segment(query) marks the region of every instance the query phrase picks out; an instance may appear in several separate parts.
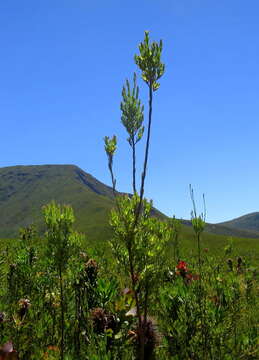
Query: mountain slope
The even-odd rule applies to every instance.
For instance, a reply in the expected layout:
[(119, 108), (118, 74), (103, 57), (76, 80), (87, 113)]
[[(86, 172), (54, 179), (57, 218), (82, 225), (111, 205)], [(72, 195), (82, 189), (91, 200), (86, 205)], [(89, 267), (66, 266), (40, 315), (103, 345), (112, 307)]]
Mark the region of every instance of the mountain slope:
[[(35, 223), (41, 232), (44, 229), (43, 218), (41, 211), (42, 207), (53, 200), (59, 203), (72, 205), (76, 218), (75, 228), (79, 231), (85, 233), (87, 237), (90, 241), (106, 240), (111, 234), (111, 230), (108, 223), (110, 209), (114, 206), (113, 193), (112, 188), (102, 183), (92, 176), (74, 165), (37, 165), (35, 166), (17, 166), (0, 168), (0, 238), (10, 238), (17, 237), (18, 233), (20, 227)], [(229, 227), (228, 222), (220, 224), (206, 224), (206, 232), (218, 235), (233, 236), (241, 238), (254, 237), (259, 237), (259, 232), (255, 231), (253, 227), (248, 228), (244, 227), (240, 229), (234, 225)], [(190, 229), (191, 222), (187, 220), (182, 220), (183, 226), (183, 233), (189, 236), (192, 230)], [(153, 214), (162, 218), (166, 219), (165, 215), (153, 208)]]
[[(246, 238), (259, 238), (259, 231), (242, 228), (228, 226), (228, 225), (224, 223), (220, 223), (216, 224), (206, 223), (205, 230), (206, 233), (209, 233), (217, 235), (222, 235), (231, 237)], [(191, 221), (189, 220), (181, 220), (182, 224), (187, 226), (191, 226)]]
[(76, 228), (80, 231), (91, 234), (97, 237), (105, 231), (108, 227), (108, 215), (109, 211), (113, 205), (112, 194), (112, 189), (74, 165), (45, 165), (41, 166), (18, 166), (2, 168), (0, 170), (0, 237), (12, 237), (17, 236), (19, 228), (34, 222), (42, 229), (43, 223), (41, 211), (42, 206), (53, 200), (60, 203), (69, 204), (73, 206), (76, 217)]
[(259, 234), (259, 212), (254, 212), (234, 219), (229, 221), (227, 221), (216, 225), (220, 225), (233, 229), (240, 229), (249, 231), (258, 232)]

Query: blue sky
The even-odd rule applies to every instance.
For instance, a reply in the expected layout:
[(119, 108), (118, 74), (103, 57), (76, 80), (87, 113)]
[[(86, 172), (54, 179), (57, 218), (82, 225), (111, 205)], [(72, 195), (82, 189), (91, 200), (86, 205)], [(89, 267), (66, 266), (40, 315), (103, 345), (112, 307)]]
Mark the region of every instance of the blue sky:
[[(208, 222), (219, 222), (254, 211), (259, 211), (259, 92), (259, 4), (257, 0), (242, 1), (238, 0), (158, 0), (126, 1), (48, 0), (0, 1), (0, 39), (1, 45), (0, 118), (1, 124), (0, 167), (21, 164), (75, 164), (105, 183), (110, 184), (102, 138), (106, 135), (118, 134), (119, 148), (115, 160), (115, 168), (119, 190), (130, 191), (131, 187), (130, 153), (126, 140), (126, 134), (120, 122), (120, 111), (121, 89), (126, 77), (130, 78), (137, 69), (133, 59), (145, 30), (149, 30), (152, 40), (164, 39), (163, 59), (166, 65), (166, 72), (161, 81), (161, 88), (155, 93), (152, 138), (146, 188), (146, 196), (153, 198), (155, 206), (167, 214), (185, 218), (190, 218), (191, 204), (188, 185), (193, 185), (200, 210), (202, 192), (206, 195)], [(139, 79), (142, 98), (147, 107), (147, 87)], [(140, 170), (143, 148), (140, 144), (138, 162)]]

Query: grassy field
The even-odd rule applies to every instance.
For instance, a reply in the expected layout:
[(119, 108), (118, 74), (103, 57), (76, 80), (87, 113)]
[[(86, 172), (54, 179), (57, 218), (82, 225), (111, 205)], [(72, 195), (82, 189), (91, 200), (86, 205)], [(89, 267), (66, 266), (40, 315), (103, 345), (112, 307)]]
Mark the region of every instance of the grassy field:
[[(67, 242), (66, 233), (73, 235), (72, 228), (65, 226), (65, 232), (58, 230), (53, 214), (49, 215), (53, 222), (45, 226), (48, 235), (38, 235), (27, 230), (20, 238), (0, 239), (0, 272), (1, 280), (0, 303), (0, 344), (6, 344), (10, 341), (15, 350), (11, 351), (12, 359), (29, 360), (60, 360), (62, 350), (67, 360), (129, 360), (136, 359), (136, 334), (138, 330), (137, 319), (133, 316), (129, 317), (128, 312), (134, 311), (135, 303), (128, 274), (112, 254), (109, 242), (113, 233), (110, 227), (105, 233), (106, 237), (98, 238), (94, 242), (86, 233), (81, 243), (72, 241), (75, 235)], [(155, 271), (149, 292), (150, 296), (145, 334), (147, 354), (151, 353), (153, 357), (144, 357), (148, 360), (209, 359), (215, 360), (226, 359), (236, 360), (241, 353), (243, 359), (256, 360), (258, 355), (258, 324), (257, 320), (258, 304), (258, 274), (256, 269), (259, 257), (259, 245), (257, 239), (247, 238), (231, 238), (203, 232), (201, 239), (201, 255), (199, 260), (197, 244), (197, 238), (190, 226), (182, 226), (179, 237), (179, 258), (174, 258), (174, 244), (170, 241), (162, 251), (163, 257), (154, 259), (161, 264)], [(140, 279), (139, 286), (145, 286)]]
[[(224, 255), (225, 251), (225, 248), (231, 244), (233, 250), (232, 252), (232, 256), (241, 256), (246, 258), (248, 262), (254, 265), (257, 265), (259, 261), (259, 239), (253, 238), (230, 237), (232, 236), (221, 235), (204, 232), (201, 239), (201, 243), (202, 249), (208, 250), (209, 255), (220, 257)], [(109, 241), (112, 237), (112, 230), (108, 223), (108, 219), (104, 217), (103, 222), (107, 225), (98, 228), (93, 220), (92, 226), (88, 225), (87, 232), (81, 233), (83, 237), (83, 246), (86, 251), (90, 251), (96, 254), (103, 254), (104, 252), (109, 255)], [(180, 254), (184, 257), (188, 257), (196, 256), (197, 250), (195, 235), (192, 227), (188, 226), (182, 225), (179, 237)], [(0, 241), (0, 246), (2, 250), (7, 247), (11, 249), (16, 248), (18, 240), (18, 233), (16, 238), (2, 238)], [(41, 235), (35, 240), (39, 243), (44, 241), (44, 237)], [(81, 230), (81, 227), (77, 227), (78, 219), (74, 225), (75, 230)], [(79, 221), (83, 222), (83, 216)]]

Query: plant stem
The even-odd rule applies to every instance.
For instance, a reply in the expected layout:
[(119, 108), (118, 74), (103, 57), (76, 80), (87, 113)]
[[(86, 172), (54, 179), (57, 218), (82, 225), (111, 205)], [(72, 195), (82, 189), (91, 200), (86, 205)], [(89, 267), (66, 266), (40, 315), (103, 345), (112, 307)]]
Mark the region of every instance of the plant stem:
[[(149, 150), (150, 142), (151, 127), (152, 119), (152, 105), (153, 97), (152, 82), (149, 85), (149, 115), (148, 128), (147, 139), (146, 143), (145, 154), (143, 170), (141, 179), (140, 196), (140, 200), (137, 208), (134, 225), (135, 229), (137, 225), (139, 220), (143, 201), (144, 193), (144, 189), (146, 174), (148, 159)], [(138, 298), (137, 294), (135, 290), (135, 285), (134, 272), (131, 271), (132, 277), (132, 281), (134, 288), (134, 292), (136, 303), (139, 322), (139, 346), (140, 344), (139, 353), (139, 360), (144, 360), (145, 353), (144, 342), (143, 323), (141, 317), (141, 315)], [(148, 297), (145, 297), (145, 306), (144, 325), (146, 321), (147, 311), (147, 305)]]
[(140, 199), (136, 214), (136, 218), (135, 222), (137, 225), (140, 214), (144, 195), (144, 189), (146, 174), (148, 159), (149, 150), (150, 142), (151, 127), (152, 119), (152, 107), (153, 97), (152, 82), (150, 82), (149, 87), (149, 114), (148, 129), (145, 153), (144, 165), (142, 174), (141, 179), (140, 198)]
[(136, 156), (135, 145), (136, 145), (134, 141), (134, 138), (132, 144), (132, 146), (133, 156), (132, 154), (133, 158), (133, 170), (132, 168), (133, 174), (133, 193), (136, 193)]
[(113, 171), (112, 165), (109, 161), (109, 165), (108, 165), (111, 176), (112, 184), (113, 193), (115, 198), (116, 198), (116, 187), (115, 189), (116, 185), (116, 182)]
[(145, 293), (144, 308), (144, 326), (146, 325), (147, 321), (148, 304), (149, 289), (149, 285), (148, 282), (146, 282), (145, 287)]
[(201, 256), (200, 241), (200, 234), (199, 232), (197, 236), (198, 252), (198, 260), (199, 272), (201, 276)]
[(132, 284), (136, 305), (138, 322), (138, 326), (139, 330), (138, 334), (139, 346), (139, 359), (137, 360), (144, 360), (144, 336), (142, 322), (140, 306), (139, 301), (138, 294), (136, 290), (136, 281), (134, 269), (132, 254), (131, 247), (131, 241), (129, 241), (128, 244), (128, 254), (129, 258), (130, 272)]

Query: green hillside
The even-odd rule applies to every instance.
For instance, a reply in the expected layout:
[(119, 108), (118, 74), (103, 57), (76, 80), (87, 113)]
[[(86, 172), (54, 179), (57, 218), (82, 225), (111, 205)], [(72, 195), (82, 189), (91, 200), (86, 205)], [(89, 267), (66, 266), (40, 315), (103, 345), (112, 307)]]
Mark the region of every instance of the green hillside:
[[(222, 223), (216, 224), (206, 223), (205, 231), (208, 233), (219, 235), (223, 235), (228, 236), (242, 238), (259, 238), (259, 232), (255, 229), (253, 229), (230, 226), (226, 223)], [(191, 226), (191, 221), (189, 220), (181, 220), (182, 224), (186, 226)]]
[(218, 225), (227, 227), (233, 229), (238, 229), (250, 231), (257, 232), (259, 233), (259, 212), (252, 212), (254, 213), (247, 214), (229, 221), (224, 222), (219, 224)]
[[(40, 231), (43, 231), (43, 217), (41, 211), (42, 207), (53, 200), (59, 203), (68, 204), (72, 206), (74, 210), (76, 218), (75, 228), (79, 231), (85, 233), (89, 242), (103, 241), (107, 240), (111, 235), (111, 230), (108, 223), (109, 213), (114, 204), (112, 189), (76, 166), (72, 165), (42, 165), (40, 166), (19, 166), (0, 168), (0, 238), (13, 238), (17, 237), (20, 227), (35, 223)], [(210, 247), (215, 252), (220, 251), (226, 245), (228, 237), (231, 236), (236, 238), (235, 243), (244, 252), (250, 253), (253, 252), (259, 255), (259, 240), (250, 238), (258, 237), (258, 233), (255, 231), (231, 227), (224, 224), (207, 224), (206, 231), (203, 236), (203, 243), (204, 247)], [(181, 237), (182, 245), (187, 249), (192, 249), (193, 236), (193, 232), (190, 221), (182, 220), (183, 225)], [(162, 213), (154, 210), (157, 216), (166, 218)]]
[(53, 200), (57, 202), (73, 205), (77, 221), (75, 225), (79, 232), (84, 232), (93, 239), (98, 238), (107, 232), (108, 224), (108, 214), (113, 204), (112, 195), (112, 189), (98, 181), (95, 178), (73, 165), (45, 165), (41, 166), (19, 166), (0, 168), (0, 237), (16, 237), (21, 226), (26, 226), (34, 222), (41, 230), (43, 225), (41, 210), (42, 206)]

